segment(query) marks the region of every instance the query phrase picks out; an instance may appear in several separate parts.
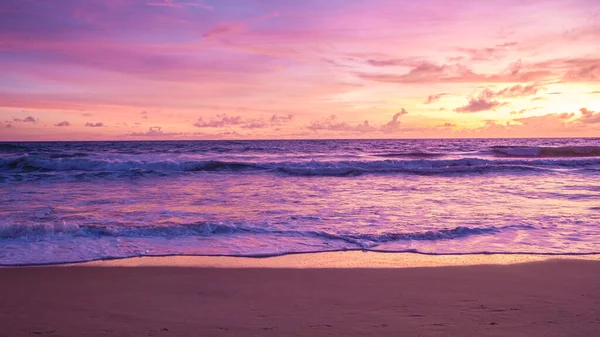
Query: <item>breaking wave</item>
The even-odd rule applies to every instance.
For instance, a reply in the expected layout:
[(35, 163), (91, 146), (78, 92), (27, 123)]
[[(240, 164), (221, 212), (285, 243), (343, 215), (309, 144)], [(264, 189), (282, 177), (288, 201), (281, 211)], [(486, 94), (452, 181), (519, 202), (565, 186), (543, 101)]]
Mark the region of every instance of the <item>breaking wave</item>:
[(16, 239), (37, 240), (65, 236), (73, 238), (84, 237), (168, 238), (235, 234), (240, 235), (250, 234), (307, 237), (318, 238), (328, 240), (340, 240), (366, 248), (390, 241), (406, 241), (410, 240), (425, 241), (449, 240), (478, 235), (488, 235), (511, 229), (536, 229), (529, 225), (512, 225), (497, 227), (493, 226), (480, 228), (463, 226), (459, 227), (417, 232), (386, 232), (374, 234), (366, 233), (356, 233), (336, 234), (323, 231), (304, 231), (271, 229), (232, 223), (201, 223), (173, 225), (141, 226), (127, 227), (123, 226), (87, 225), (65, 224), (67, 223), (40, 225), (6, 225), (0, 226), (0, 239)]
[(575, 146), (553, 147), (532, 147), (496, 146), (491, 148), (495, 155), (509, 157), (526, 158), (531, 157), (536, 158), (557, 157), (555, 158), (568, 157), (600, 157), (600, 146)]

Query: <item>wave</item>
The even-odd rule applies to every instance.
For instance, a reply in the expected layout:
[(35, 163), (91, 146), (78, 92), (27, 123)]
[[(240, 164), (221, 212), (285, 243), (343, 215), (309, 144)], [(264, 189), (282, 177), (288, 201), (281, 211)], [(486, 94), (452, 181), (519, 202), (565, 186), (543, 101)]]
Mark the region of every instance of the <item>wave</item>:
[(378, 157), (401, 158), (433, 158), (445, 156), (446, 155), (441, 153), (421, 152), (401, 152), (397, 153), (395, 152), (392, 152), (388, 153), (379, 153), (374, 155)]
[(437, 159), (386, 160), (362, 161), (315, 161), (263, 162), (241, 162), (210, 160), (183, 160), (177, 157), (157, 161), (109, 159), (105, 158), (80, 156), (53, 158), (25, 155), (16, 157), (0, 158), (0, 174), (29, 175), (42, 179), (46, 177), (54, 177), (56, 173), (77, 177), (90, 172), (96, 177), (110, 176), (115, 174), (119, 177), (136, 176), (151, 174), (166, 175), (174, 173), (185, 173), (207, 171), (223, 172), (227, 173), (261, 171), (296, 176), (356, 176), (366, 174), (391, 174), (398, 173), (424, 175), (462, 174), (498, 172), (533, 172), (571, 169), (597, 169), (600, 165), (600, 158), (508, 159), (504, 160), (494, 159), (466, 158), (441, 160)]
[(529, 225), (518, 225), (479, 227), (468, 227), (464, 226), (417, 232), (407, 232), (403, 233), (387, 232), (374, 234), (370, 233), (331, 233), (323, 231), (304, 231), (271, 229), (231, 223), (196, 223), (188, 224), (128, 227), (99, 225), (97, 226), (60, 223), (61, 224), (27, 225), (8, 225), (0, 226), (0, 239), (14, 239), (41, 240), (54, 237), (95, 237), (160, 238), (171, 238), (236, 234), (241, 235), (245, 234), (308, 237), (330, 240), (338, 240), (347, 242), (362, 248), (371, 248), (380, 244), (393, 241), (433, 241), (459, 239), (470, 236), (495, 234), (505, 230), (516, 229), (527, 230), (536, 228)]
[(535, 147), (501, 146), (495, 146), (491, 148), (495, 155), (507, 157), (525, 158), (532, 157), (536, 158), (557, 157), (557, 158), (564, 157), (600, 157), (600, 146), (575, 146), (553, 147)]
[(0, 158), (0, 171), (17, 171), (26, 172), (39, 171), (43, 172), (62, 171), (120, 172), (137, 170), (158, 171), (170, 172), (179, 171), (212, 171), (224, 169), (232, 170), (247, 169), (254, 167), (254, 163), (229, 162), (209, 160), (205, 161), (186, 161), (168, 160), (158, 161), (126, 160), (95, 158), (89, 158), (85, 156), (63, 156), (51, 158), (23, 155), (23, 156), (8, 158)]
[(16, 225), (8, 225), (0, 226), (0, 239), (42, 239), (46, 237), (65, 235), (73, 237), (162, 237), (195, 236), (204, 235), (223, 234), (243, 231), (234, 225), (226, 224), (219, 224), (199, 223), (183, 225), (133, 227), (93, 225), (84, 225), (68, 224), (63, 222), (56, 224)]

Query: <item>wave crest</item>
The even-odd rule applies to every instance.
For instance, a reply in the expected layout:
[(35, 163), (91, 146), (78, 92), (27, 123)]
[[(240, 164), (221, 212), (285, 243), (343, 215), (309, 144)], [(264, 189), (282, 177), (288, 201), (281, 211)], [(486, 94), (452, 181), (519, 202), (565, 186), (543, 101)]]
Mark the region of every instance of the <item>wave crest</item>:
[[(17, 157), (0, 158), (0, 180), (11, 180), (5, 175), (25, 175), (30, 179), (41, 179), (49, 177), (79, 177), (91, 174), (95, 177), (115, 176), (121, 178), (129, 176), (134, 177), (150, 174), (166, 175), (182, 173), (209, 171), (231, 173), (258, 171), (297, 176), (354, 176), (366, 174), (405, 174), (428, 175), (461, 174), (480, 174), (492, 172), (534, 172), (570, 168), (574, 169), (599, 168), (600, 158), (562, 158), (492, 159), (472, 158), (450, 159), (362, 160), (346, 161), (320, 161), (242, 162), (211, 160), (186, 160), (179, 158), (159, 158), (159, 160), (122, 160), (80, 156), (53, 158), (46, 158), (25, 155)], [(511, 151), (503, 148), (503, 152)]]
[(90, 225), (80, 226), (63, 222), (58, 224), (38, 225), (10, 225), (0, 226), (0, 239), (15, 239), (38, 240), (59, 236), (78, 237), (117, 237), (140, 238), (170, 238), (235, 234), (242, 235), (246, 234), (265, 235), (310, 237), (331, 240), (341, 240), (358, 246), (362, 248), (370, 248), (386, 242), (395, 241), (408, 241), (412, 240), (425, 241), (451, 240), (476, 235), (485, 235), (494, 234), (509, 229), (534, 229), (534, 227), (526, 225), (514, 225), (498, 227), (468, 227), (462, 226), (454, 228), (445, 228), (429, 231), (397, 233), (392, 232), (380, 233), (350, 233), (338, 234), (321, 231), (304, 231), (271, 229), (258, 226), (250, 226), (242, 224), (226, 223), (206, 223), (202, 222), (187, 224), (127, 227), (121, 226)]
[(576, 146), (554, 147), (524, 147), (502, 146), (496, 146), (492, 148), (493, 153), (499, 156), (510, 157), (525, 158), (532, 157), (536, 158), (553, 157), (559, 158), (562, 157), (600, 157), (600, 146)]

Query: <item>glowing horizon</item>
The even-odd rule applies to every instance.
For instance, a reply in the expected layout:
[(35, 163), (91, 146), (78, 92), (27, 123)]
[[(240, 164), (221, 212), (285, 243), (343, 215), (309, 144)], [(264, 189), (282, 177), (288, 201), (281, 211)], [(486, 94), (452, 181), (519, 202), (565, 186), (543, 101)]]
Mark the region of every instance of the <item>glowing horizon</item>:
[(591, 0), (544, 1), (540, 0), (472, 1), (445, 0), (405, 1), (302, 1), (131, 0), (59, 1), (5, 0), (0, 5), (0, 141), (25, 140), (270, 139), (532, 137), (599, 137), (600, 129), (600, 2)]

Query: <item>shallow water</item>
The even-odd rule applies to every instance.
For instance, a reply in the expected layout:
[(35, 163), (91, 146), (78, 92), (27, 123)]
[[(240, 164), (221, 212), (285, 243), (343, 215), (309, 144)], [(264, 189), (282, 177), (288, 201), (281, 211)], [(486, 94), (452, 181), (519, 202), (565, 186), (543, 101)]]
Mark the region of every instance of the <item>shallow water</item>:
[(600, 253), (600, 139), (531, 139), (527, 140), (386, 140), (314, 141), (65, 142), (61, 143), (0, 143), (0, 264), (59, 263), (134, 256), (187, 254), (192, 255), (267, 256), (289, 253), (343, 250), (405, 251), (439, 254), (492, 252), (561, 254)]

